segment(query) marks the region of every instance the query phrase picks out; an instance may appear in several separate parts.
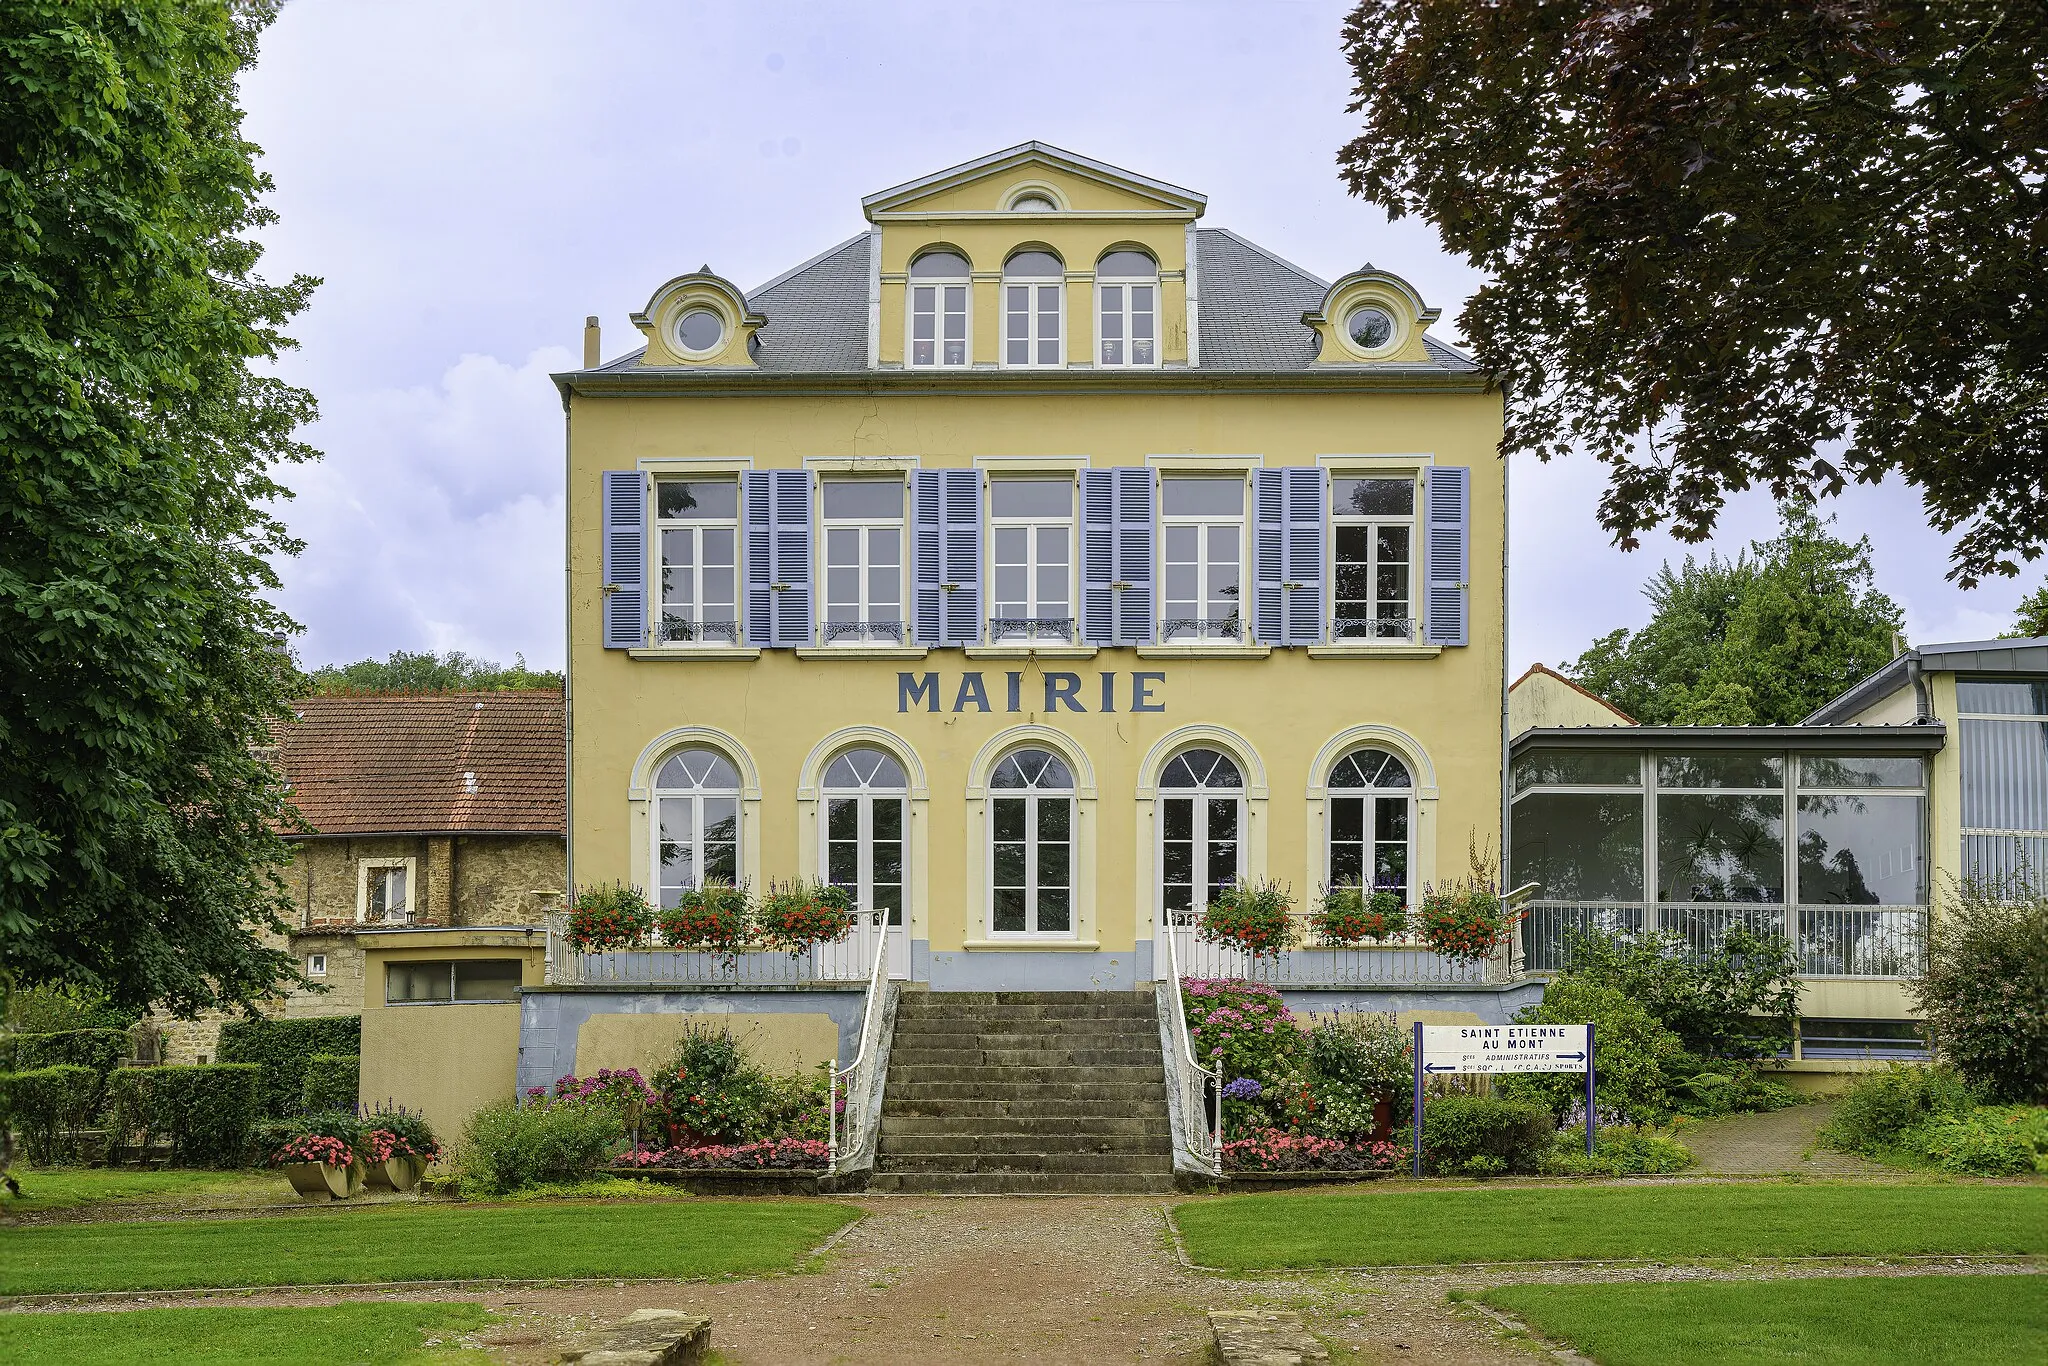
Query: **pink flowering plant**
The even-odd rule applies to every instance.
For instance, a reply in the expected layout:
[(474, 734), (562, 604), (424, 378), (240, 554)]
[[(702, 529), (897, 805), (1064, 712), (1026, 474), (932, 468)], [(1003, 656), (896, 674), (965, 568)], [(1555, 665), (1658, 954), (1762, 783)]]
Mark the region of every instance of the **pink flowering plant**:
[(439, 1159), (441, 1151), (437, 1138), (422, 1114), (398, 1106), (387, 1108), (380, 1107), (363, 1116), (364, 1129), (362, 1143), (365, 1155), (372, 1161), (381, 1162), (400, 1156), (429, 1164)]
[(1244, 1171), (1293, 1171), (1316, 1170), (1365, 1172), (1402, 1170), (1410, 1161), (1410, 1149), (1398, 1143), (1343, 1139), (1270, 1128), (1250, 1132), (1225, 1142), (1222, 1153), (1225, 1169)]
[(781, 1138), (729, 1145), (714, 1144), (641, 1150), (620, 1156), (614, 1166), (638, 1169), (762, 1169), (817, 1170), (829, 1165), (829, 1144), (821, 1139)]
[(291, 1138), (273, 1153), (271, 1163), (275, 1166), (303, 1163), (316, 1163), (347, 1166), (355, 1160), (355, 1152), (351, 1145), (343, 1139), (326, 1135), (307, 1133)]

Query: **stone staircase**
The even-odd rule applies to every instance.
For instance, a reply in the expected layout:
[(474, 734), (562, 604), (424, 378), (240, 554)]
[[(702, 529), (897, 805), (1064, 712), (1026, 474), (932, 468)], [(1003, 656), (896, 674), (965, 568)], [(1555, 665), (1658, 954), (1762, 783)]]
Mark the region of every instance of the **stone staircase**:
[(1171, 1141), (1154, 998), (1150, 991), (1129, 992), (907, 992), (901, 997), (887, 1071), (876, 1167), (868, 1190), (937, 1193), (1142, 1193), (1174, 1190)]

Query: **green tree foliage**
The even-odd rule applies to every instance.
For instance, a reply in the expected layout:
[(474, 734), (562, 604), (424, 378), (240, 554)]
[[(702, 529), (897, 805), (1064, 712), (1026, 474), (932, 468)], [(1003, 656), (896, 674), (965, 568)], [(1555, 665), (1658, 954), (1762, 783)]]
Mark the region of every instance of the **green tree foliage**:
[(285, 710), (295, 676), (280, 642), (296, 627), (265, 598), (278, 585), (269, 560), (298, 548), (270, 509), (283, 492), (271, 471), (313, 455), (293, 434), (315, 412), (310, 396), (265, 373), (316, 280), (268, 285), (255, 274), (268, 185), (242, 132), (236, 85), (276, 7), (272, 0), (15, 0), (0, 10), (0, 679), (0, 975), (28, 985), (66, 980), (103, 990), (123, 1007), (159, 1003), (178, 1013), (257, 1000), (295, 972), (287, 953), (259, 945), (259, 928), (282, 930), (285, 790), (253, 750)]
[(1934, 525), (1955, 536), (1951, 574), (1966, 586), (2038, 555), (2048, 531), (2048, 309), (2043, 309), (2048, 117), (2038, 74), (2048, 57), (2048, 6), (1996, 0), (1826, 0), (1770, 5), (1715, 0), (1363, 0), (1343, 33), (1363, 132), (1339, 156), (1347, 187), (1395, 215), (1422, 214), (1487, 279), (1459, 320), (1483, 363), (1509, 375), (1507, 450), (1552, 458), (1583, 447), (1611, 470), (1600, 519), (1622, 545), (1667, 522), (1683, 541), (1707, 540), (1728, 492), (1762, 484), (1781, 499), (1818, 496), (1895, 473), (1921, 492)]
[(1925, 1018), (1939, 1057), (1952, 1064), (1990, 1101), (2048, 1104), (2048, 896), (2036, 888), (2032, 871), (2023, 868), (2003, 879), (1967, 879), (1944, 898), (1933, 921), (1923, 974), (1908, 987), (1913, 1000)]
[(2035, 638), (2048, 636), (2048, 585), (2044, 585), (2025, 597), (2019, 604), (2012, 629), (2004, 634), (2003, 638)]
[(1869, 540), (1843, 541), (1808, 506), (1781, 507), (1779, 534), (1731, 560), (1686, 558), (1679, 570), (1663, 564), (1644, 590), (1655, 611), (1639, 631), (1617, 630), (1595, 640), (1569, 671), (1577, 681), (1646, 724), (1794, 724), (1892, 657), (1903, 618), (1899, 605), (1875, 587)]
[(560, 672), (528, 669), (523, 654), (516, 655), (514, 665), (506, 666), (455, 651), (446, 653), (394, 651), (386, 660), (367, 659), (353, 663), (322, 666), (308, 674), (309, 691), (318, 694), (389, 693), (428, 693), (562, 688), (564, 679)]
[(1659, 1025), (1673, 1032), (1686, 1052), (1700, 1058), (1749, 1059), (1761, 1056), (1778, 1041), (1789, 1038), (1798, 1010), (1797, 960), (1792, 946), (1781, 936), (1756, 934), (1736, 924), (1705, 951), (1694, 950), (1681, 936), (1662, 934), (1584, 934), (1571, 937), (1566, 945), (1564, 970), (1559, 979), (1614, 990), (1642, 1006)]

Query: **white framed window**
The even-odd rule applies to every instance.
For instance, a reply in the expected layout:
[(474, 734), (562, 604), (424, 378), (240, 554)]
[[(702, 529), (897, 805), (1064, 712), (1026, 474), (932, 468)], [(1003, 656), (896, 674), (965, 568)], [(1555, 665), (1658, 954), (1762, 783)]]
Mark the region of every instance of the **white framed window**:
[(1414, 786), (1408, 767), (1390, 751), (1371, 747), (1349, 751), (1332, 767), (1327, 786), (1327, 844), (1326, 875), (1328, 886), (1356, 885), (1363, 889), (1393, 891), (1409, 904), (1414, 889), (1411, 881)]
[(1169, 476), (1161, 480), (1161, 641), (1193, 644), (1205, 640), (1241, 640), (1243, 630), (1242, 595), (1246, 486), (1242, 476)]
[(824, 561), (824, 590), (820, 597), (823, 644), (851, 645), (877, 640), (904, 642), (905, 487), (900, 478), (824, 479), (819, 487)]
[(915, 368), (968, 367), (971, 363), (971, 270), (967, 259), (953, 251), (928, 251), (911, 262), (908, 289), (906, 363)]
[(1158, 787), (1158, 818), (1161, 909), (1165, 917), (1202, 910), (1222, 890), (1242, 878), (1244, 868), (1245, 784), (1237, 763), (1217, 749), (1197, 746), (1173, 756), (1162, 769)]
[(386, 1005), (413, 1005), (479, 1003), (511, 1003), (519, 1001), (524, 971), (519, 959), (482, 959), (387, 963), (386, 968)]
[(1042, 250), (1023, 250), (1012, 254), (1005, 262), (1003, 274), (1004, 334), (1002, 364), (1008, 368), (1055, 367), (1064, 365), (1064, 264), (1055, 254)]
[(1074, 937), (1076, 785), (1067, 762), (1045, 749), (1025, 748), (1011, 752), (998, 763), (990, 776), (988, 802), (990, 830), (990, 936)]
[(903, 925), (908, 818), (908, 782), (901, 764), (888, 753), (874, 747), (859, 747), (842, 752), (828, 765), (822, 783), (821, 875), (825, 881), (850, 893), (859, 911), (885, 911), (887, 926)]
[(412, 898), (416, 890), (416, 859), (409, 857), (364, 858), (358, 862), (358, 903), (357, 920), (362, 923), (385, 924), (403, 924), (414, 920)]
[(650, 884), (658, 889), (658, 904), (665, 909), (677, 905), (683, 892), (710, 882), (738, 883), (740, 864), (739, 842), (741, 785), (738, 771), (727, 757), (710, 748), (690, 747), (671, 754), (657, 769), (653, 785), (657, 827)]
[(664, 645), (709, 643), (732, 645), (740, 644), (738, 605), (739, 535), (738, 482), (730, 478), (656, 478), (655, 508), (659, 585), (656, 643)]
[(1331, 477), (1331, 581), (1334, 586), (1331, 639), (1413, 641), (1419, 630), (1414, 598), (1417, 492), (1413, 476), (1350, 476), (1338, 474)]
[(993, 643), (1035, 640), (1071, 641), (1076, 631), (1073, 597), (1075, 484), (1071, 476), (998, 478), (989, 480), (989, 537), (992, 592), (988, 639)]
[(305, 975), (309, 978), (324, 978), (328, 972), (327, 954), (322, 953), (307, 954)]
[(1159, 285), (1157, 262), (1144, 252), (1128, 249), (1109, 252), (1096, 265), (1098, 313), (1098, 365), (1114, 368), (1155, 367), (1161, 362), (1157, 342)]

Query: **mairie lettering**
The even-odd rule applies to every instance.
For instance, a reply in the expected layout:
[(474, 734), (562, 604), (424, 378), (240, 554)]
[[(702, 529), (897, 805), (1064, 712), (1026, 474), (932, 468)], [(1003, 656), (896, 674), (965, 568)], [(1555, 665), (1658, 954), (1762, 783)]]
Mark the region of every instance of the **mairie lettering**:
[[(1063, 671), (1043, 672), (1040, 684), (1027, 689), (1023, 672), (1007, 672), (1000, 693), (1008, 713), (1117, 712), (1120, 692), (1126, 700), (1125, 710), (1135, 713), (1163, 713), (1167, 708), (1159, 692), (1165, 680), (1164, 672), (1142, 671), (1128, 673), (1128, 685), (1120, 686), (1117, 672), (1099, 672), (1095, 688), (1086, 687), (1083, 674)], [(943, 686), (940, 672), (898, 672), (898, 712), (993, 713), (991, 691), (981, 672), (962, 672), (951, 689)]]

